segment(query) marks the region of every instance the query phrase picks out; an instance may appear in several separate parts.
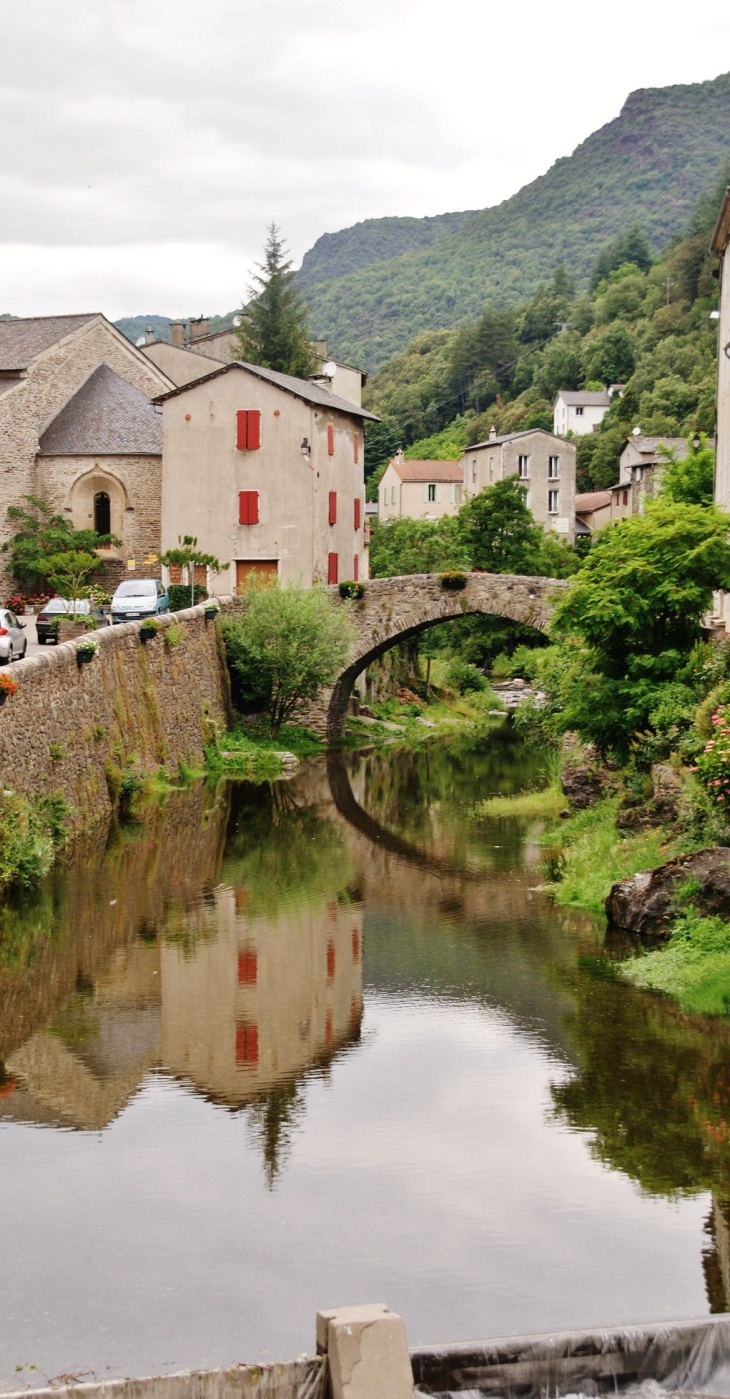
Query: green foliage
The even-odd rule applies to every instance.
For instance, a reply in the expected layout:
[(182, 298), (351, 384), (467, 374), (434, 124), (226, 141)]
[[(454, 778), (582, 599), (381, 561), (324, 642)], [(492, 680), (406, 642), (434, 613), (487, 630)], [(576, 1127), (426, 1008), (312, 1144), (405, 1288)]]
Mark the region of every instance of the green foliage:
[(621, 965), (621, 975), (636, 986), (669, 995), (678, 1002), (682, 1009), (694, 1014), (724, 1016), (730, 1015), (730, 928), (725, 920), (719, 917), (703, 917), (689, 908), (685, 915), (676, 922), (668, 946)]
[(305, 379), (315, 372), (317, 361), (307, 328), (308, 309), (301, 292), (295, 283), (291, 260), (286, 259), (285, 246), (274, 223), (269, 229), (264, 255), (264, 263), (259, 265), (259, 273), (254, 275), (254, 286), (249, 289), (250, 300), (243, 310), (241, 322), (236, 332), (235, 358)]
[(474, 568), (495, 573), (537, 574), (543, 535), (541, 527), (536, 525), (526, 503), (526, 489), (523, 483), (514, 475), (497, 482), (470, 499), (462, 508), (458, 517), (461, 531)]
[(582, 683), (564, 696), (564, 724), (596, 742), (602, 751), (613, 748), (625, 754), (631, 735), (646, 728), (664, 682), (675, 680), (700, 635), (701, 618), (710, 604), (713, 590), (730, 584), (730, 546), (727, 540), (728, 520), (719, 511), (660, 499), (647, 507), (646, 515), (629, 518), (603, 534), (564, 595), (557, 599), (551, 627), (552, 637), (578, 645), (583, 661)]
[(219, 574), (225, 566), (220, 563), (216, 557), (199, 548), (197, 536), (184, 535), (178, 537), (178, 546), (160, 555), (160, 563), (167, 567), (175, 567), (188, 570), (190, 583), (186, 586), (188, 600), (185, 606), (194, 606), (198, 586), (194, 582), (195, 569), (200, 566)]
[(8, 507), (7, 515), (16, 531), (11, 539), (2, 545), (2, 550), (9, 553), (9, 567), (20, 588), (29, 593), (48, 593), (56, 588), (57, 581), (69, 587), (70, 579), (76, 579), (80, 568), (82, 580), (86, 580), (94, 570), (102, 566), (95, 550), (101, 547), (118, 546), (122, 542), (114, 535), (98, 535), (95, 530), (76, 530), (64, 516), (56, 514), (41, 498), (30, 495), (23, 498), (28, 505)]
[(360, 581), (346, 580), (339, 584), (338, 588), (339, 594), (343, 599), (359, 600), (364, 596), (365, 588), (364, 584)]
[(458, 521), (450, 516), (435, 522), (405, 518), (385, 522), (373, 521), (370, 549), (370, 569), (373, 577), (396, 576), (408, 573), (439, 573), (469, 567), (468, 555), (459, 530)]
[(714, 454), (703, 435), (697, 448), (690, 441), (685, 457), (678, 459), (675, 449), (660, 446), (660, 454), (668, 464), (662, 475), (661, 488), (663, 493), (673, 502), (709, 506), (714, 502)]
[(66, 807), (57, 797), (31, 802), (14, 792), (3, 789), (0, 793), (0, 892), (12, 888), (34, 888), (50, 870), (56, 848), (62, 841), (65, 831)]
[(673, 851), (667, 849), (665, 833), (660, 830), (653, 830), (627, 835), (615, 828), (619, 798), (610, 796), (588, 810), (579, 812), (553, 830), (545, 839), (547, 872), (557, 881), (551, 890), (555, 901), (562, 905), (586, 908), (603, 915), (605, 900), (613, 883), (655, 866), (670, 858)]
[(443, 588), (452, 591), (461, 591), (465, 589), (467, 582), (467, 578), (466, 574), (458, 570), (452, 570), (441, 575), (441, 583)]
[(446, 675), (447, 684), (460, 695), (482, 692), (488, 689), (488, 684), (483, 674), (474, 666), (456, 657), (452, 660), (447, 668)]
[(415, 441), (405, 450), (404, 455), (407, 460), (459, 460), (466, 448), (468, 435), (467, 419), (458, 416), (438, 433)]
[(730, 809), (730, 707), (726, 704), (719, 706), (712, 717), (713, 734), (698, 757), (697, 768), (700, 778), (713, 801), (726, 816)]
[(652, 262), (651, 253), (648, 242), (639, 225), (635, 223), (631, 228), (603, 248), (597, 258), (591, 276), (591, 288), (594, 289), (614, 271), (626, 264), (632, 264), (644, 271), (648, 271)]
[(314, 700), (321, 686), (332, 682), (345, 663), (352, 635), (352, 625), (346, 608), (334, 604), (323, 588), (304, 590), (294, 586), (253, 586), (247, 591), (243, 616), (223, 618), (221, 624), (228, 662), (234, 680), (237, 698), (247, 707), (262, 705), (269, 711), (272, 735), (276, 735), (301, 700)]
[[(726, 158), (730, 99), (730, 77), (726, 74), (709, 82), (634, 92), (618, 117), (591, 135), (569, 158), (556, 161), (548, 172), (499, 205), (468, 215), (451, 215), (454, 223), (407, 219), (372, 220), (319, 240), (305, 261), (301, 279), (318, 332), (327, 336), (336, 355), (370, 369), (401, 352), (414, 336), (475, 322), (488, 302), (499, 308), (515, 305), (533, 294), (553, 269), (565, 262), (580, 291), (585, 290), (601, 251), (638, 225), (654, 254), (685, 227), (696, 201), (714, 182), (718, 165)], [(643, 262), (643, 251), (636, 246), (618, 250), (622, 259)]]
[(195, 583), (192, 589), (188, 584), (178, 583), (174, 584), (170, 583), (167, 588), (170, 604), (170, 609), (173, 613), (178, 611), (185, 610), (202, 602), (208, 598), (208, 591), (203, 585)]
[[(99, 559), (96, 554), (80, 549), (69, 549), (48, 557), (45, 562), (48, 580), (53, 591), (71, 603), (71, 615), (75, 616), (75, 602), (88, 594), (88, 583), (93, 574), (99, 567)], [(84, 617), (84, 623), (94, 620)]]
[(165, 646), (171, 650), (182, 644), (187, 636), (187, 628), (185, 623), (174, 623), (163, 627), (163, 635)]

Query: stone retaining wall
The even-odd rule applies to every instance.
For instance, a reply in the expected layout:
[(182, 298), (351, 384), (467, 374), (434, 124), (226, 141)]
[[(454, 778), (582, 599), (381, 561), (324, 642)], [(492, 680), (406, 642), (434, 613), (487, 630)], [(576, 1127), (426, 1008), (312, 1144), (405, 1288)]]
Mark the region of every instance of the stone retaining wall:
[[(92, 663), (77, 666), (78, 640), (60, 644), (8, 667), (3, 671), (18, 682), (18, 691), (0, 707), (0, 778), (5, 785), (27, 797), (61, 795), (71, 805), (70, 825), (76, 833), (110, 816), (113, 807), (109, 783), (128, 764), (149, 772), (163, 766), (174, 772), (180, 763), (201, 764), (206, 742), (216, 726), (225, 727), (230, 715), (230, 695), (221, 639), (215, 622), (206, 622), (202, 605), (162, 619), (164, 628), (154, 640), (141, 644), (139, 621), (102, 629), (93, 634), (100, 650)], [(185, 633), (173, 646), (164, 639), (167, 627), (176, 623)]]

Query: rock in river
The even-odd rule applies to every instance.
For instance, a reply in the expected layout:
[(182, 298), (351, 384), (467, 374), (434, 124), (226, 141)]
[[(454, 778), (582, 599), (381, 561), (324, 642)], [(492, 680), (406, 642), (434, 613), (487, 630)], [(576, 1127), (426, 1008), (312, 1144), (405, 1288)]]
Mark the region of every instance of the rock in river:
[(614, 883), (606, 900), (606, 915), (615, 926), (637, 933), (670, 933), (672, 923), (680, 909), (679, 898), (682, 886), (686, 886), (686, 897), (682, 899), (682, 907), (692, 906), (704, 915), (715, 914), (730, 918), (730, 847), (712, 847), (679, 857), (651, 870), (641, 872), (626, 880)]

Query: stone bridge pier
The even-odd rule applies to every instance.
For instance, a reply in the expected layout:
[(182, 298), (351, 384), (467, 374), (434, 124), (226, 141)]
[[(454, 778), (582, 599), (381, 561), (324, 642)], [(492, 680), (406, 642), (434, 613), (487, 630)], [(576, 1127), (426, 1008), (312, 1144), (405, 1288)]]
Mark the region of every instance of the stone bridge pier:
[[(364, 597), (351, 605), (351, 613), (356, 629), (348, 663), (331, 688), (322, 692), (320, 699), (301, 714), (301, 722), (333, 741), (343, 734), (349, 698), (356, 678), (372, 663), (393, 646), (441, 622), (462, 616), (478, 614), (499, 616), (544, 631), (551, 615), (551, 599), (555, 592), (568, 586), (564, 581), (540, 577), (500, 574), (470, 573), (463, 591), (445, 588), (438, 574), (411, 575), (370, 580), (365, 585)], [(332, 588), (332, 593), (339, 602), (338, 589)]]

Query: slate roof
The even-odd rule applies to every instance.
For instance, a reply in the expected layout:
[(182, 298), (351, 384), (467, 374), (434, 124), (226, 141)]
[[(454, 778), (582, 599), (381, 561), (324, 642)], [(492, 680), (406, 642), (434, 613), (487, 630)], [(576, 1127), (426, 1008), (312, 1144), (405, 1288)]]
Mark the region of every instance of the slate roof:
[(105, 365), (101, 365), (69, 401), (45, 431), (40, 440), (40, 452), (44, 455), (97, 456), (108, 455), (162, 455), (162, 420), (148, 399), (137, 389)]
[(499, 436), (491, 437), (486, 440), (473, 444), (465, 448), (464, 455), (481, 448), (497, 445), (536, 433), (542, 433), (547, 437), (556, 438), (555, 434), (543, 428), (528, 428)]
[(97, 318), (101, 313), (27, 318), (0, 318), (0, 370), (24, 370), (35, 357), (85, 324)]
[(576, 513), (588, 513), (611, 505), (611, 490), (600, 490), (598, 491), (576, 494), (574, 505)]
[(460, 462), (450, 461), (443, 461), (403, 460), (393, 459), (390, 463), (399, 475), (401, 480), (415, 483), (438, 482), (463, 482), (463, 469)]
[(243, 361), (234, 361), (229, 364), (223, 365), (209, 374), (158, 396), (152, 401), (162, 403), (175, 396), (192, 391), (214, 378), (238, 369), (246, 371), (313, 405), (333, 409), (346, 414), (373, 421), (381, 421), (378, 416), (350, 402), (311, 382)]
[(656, 457), (660, 461), (658, 449), (662, 447), (673, 450), (679, 459), (683, 459), (687, 454), (688, 449), (686, 439), (678, 437), (661, 436), (653, 437), (633, 434), (625, 440), (621, 452), (629, 445), (634, 446), (642, 456)]
[(611, 400), (606, 390), (602, 391), (559, 391), (555, 401), (559, 398), (568, 406), (587, 406), (606, 407), (610, 406)]

